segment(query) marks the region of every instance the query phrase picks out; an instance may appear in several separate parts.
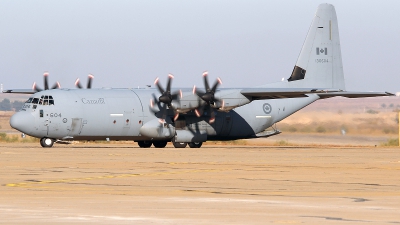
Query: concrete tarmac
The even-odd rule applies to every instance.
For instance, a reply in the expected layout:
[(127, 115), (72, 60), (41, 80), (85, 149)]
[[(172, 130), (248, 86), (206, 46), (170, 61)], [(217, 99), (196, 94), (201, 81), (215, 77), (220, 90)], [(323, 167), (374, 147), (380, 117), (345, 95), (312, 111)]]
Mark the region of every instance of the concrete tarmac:
[(135, 144), (92, 144), (56, 145), (52, 148), (41, 148), (39, 143), (19, 144), (4, 144), (0, 145), (0, 224), (400, 224), (400, 148), (350, 147), (272, 147), (248, 146), (204, 146), (199, 149), (175, 149), (169, 145), (164, 149), (141, 149)]

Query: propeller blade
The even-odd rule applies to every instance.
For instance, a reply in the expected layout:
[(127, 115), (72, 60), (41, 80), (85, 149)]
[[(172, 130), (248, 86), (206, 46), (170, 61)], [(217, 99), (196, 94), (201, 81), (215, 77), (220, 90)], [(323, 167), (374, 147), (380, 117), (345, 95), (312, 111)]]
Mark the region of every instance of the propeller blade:
[(165, 91), (159, 83), (159, 78), (156, 78), (155, 82), (154, 83), (157, 87), (160, 93), (164, 93)]
[(153, 108), (154, 106), (154, 102), (151, 98), (150, 100), (150, 107)]
[(167, 114), (167, 110), (166, 106), (168, 105), (164, 104), (162, 107), (161, 112), (162, 110), (162, 119), (165, 121)]
[(207, 76), (208, 76), (208, 72), (206, 70), (203, 74), (204, 79), (204, 83), (206, 91), (207, 92), (211, 91), (210, 90), (210, 89)]
[(210, 107), (210, 118), (209, 123), (211, 124), (215, 122), (215, 114), (214, 110)]
[(202, 91), (197, 89), (195, 85), (194, 86), (192, 92), (192, 93), (197, 95), (198, 97), (202, 98), (202, 94), (203, 95), (206, 93)]
[(75, 86), (80, 89), (82, 89), (83, 88), (81, 84), (80, 85), (80, 81), (78, 77), (75, 82)]
[(173, 119), (175, 122), (179, 117), (179, 113), (175, 113), (175, 115)]
[(218, 77), (214, 84), (211, 91), (214, 93), (215, 93), (218, 86), (218, 85), (222, 84), (222, 80), (219, 78)]
[(46, 72), (43, 74), (44, 78), (44, 88), (45, 90), (49, 90), (48, 81), (48, 77), (49, 73), (47, 72)]
[(196, 116), (199, 117), (203, 114), (197, 109), (194, 110)]
[(179, 93), (175, 93), (171, 95), (171, 99), (174, 100), (178, 99), (178, 97), (179, 95), (181, 99), (182, 93), (183, 92), (177, 92)]
[(175, 77), (171, 74), (168, 75), (167, 89), (166, 87), (167, 92), (170, 92), (171, 90), (171, 85), (172, 79)]
[(39, 88), (36, 83), (37, 82), (34, 82), (32, 88), (34, 90), (37, 92), (39, 92), (43, 90), (44, 89)]
[(225, 103), (223, 99), (222, 102), (222, 107), (220, 108), (224, 109), (225, 105)]
[(50, 88), (53, 89), (57, 89), (61, 88), (60, 84), (61, 83), (57, 82)]
[(87, 89), (91, 89), (92, 83), (92, 81), (94, 77), (92, 74), (89, 74), (88, 76)]

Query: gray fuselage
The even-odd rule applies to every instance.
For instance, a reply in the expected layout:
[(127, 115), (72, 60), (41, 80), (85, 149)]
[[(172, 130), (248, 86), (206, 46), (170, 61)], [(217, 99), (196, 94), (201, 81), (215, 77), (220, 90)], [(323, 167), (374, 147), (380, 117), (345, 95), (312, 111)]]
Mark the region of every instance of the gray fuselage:
[[(145, 124), (158, 119), (156, 114), (149, 107), (149, 103), (152, 97), (157, 94), (155, 89), (103, 89), (75, 89), (58, 89), (39, 92), (32, 95), (30, 99), (52, 96), (52, 104), (26, 102), (21, 111), (15, 114), (10, 121), (13, 127), (26, 134), (39, 138), (46, 137), (63, 140), (132, 140), (137, 141), (158, 139), (170, 141), (172, 137), (152, 137), (141, 134), (140, 129)], [(243, 138), (253, 138), (262, 131), (318, 99), (318, 95), (309, 95), (309, 97), (302, 98), (267, 100), (258, 100), (226, 112), (216, 111), (216, 118), (214, 123), (208, 123), (209, 117), (206, 110), (200, 118), (191, 111), (185, 114), (181, 114), (178, 120), (169, 124), (177, 130), (192, 130), (207, 134), (207, 140), (231, 140)], [(173, 117), (172, 109), (168, 116)]]

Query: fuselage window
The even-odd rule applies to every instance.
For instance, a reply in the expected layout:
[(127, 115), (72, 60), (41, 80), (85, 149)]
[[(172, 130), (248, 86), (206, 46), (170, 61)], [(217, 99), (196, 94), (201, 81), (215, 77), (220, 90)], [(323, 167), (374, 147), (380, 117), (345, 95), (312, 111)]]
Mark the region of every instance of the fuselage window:
[(33, 98), (29, 98), (25, 103), (31, 103), (33, 100)]
[(44, 112), (42, 111), (44, 110), (40, 110), (40, 117), (43, 117)]
[(38, 98), (34, 98), (32, 101), (33, 104), (38, 104), (39, 103), (39, 99)]

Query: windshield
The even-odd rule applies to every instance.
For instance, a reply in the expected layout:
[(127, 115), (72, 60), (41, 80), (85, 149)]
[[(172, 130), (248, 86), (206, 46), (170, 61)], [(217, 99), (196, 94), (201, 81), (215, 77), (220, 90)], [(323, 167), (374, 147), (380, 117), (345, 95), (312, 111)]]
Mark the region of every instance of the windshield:
[(38, 98), (34, 98), (32, 101), (33, 104), (38, 104), (39, 103), (39, 99)]
[(25, 102), (28, 103), (43, 105), (54, 105), (54, 100), (52, 96), (44, 95), (39, 98), (35, 97), (37, 98), (30, 98)]
[(33, 99), (34, 98), (30, 98), (24, 103), (31, 103)]

